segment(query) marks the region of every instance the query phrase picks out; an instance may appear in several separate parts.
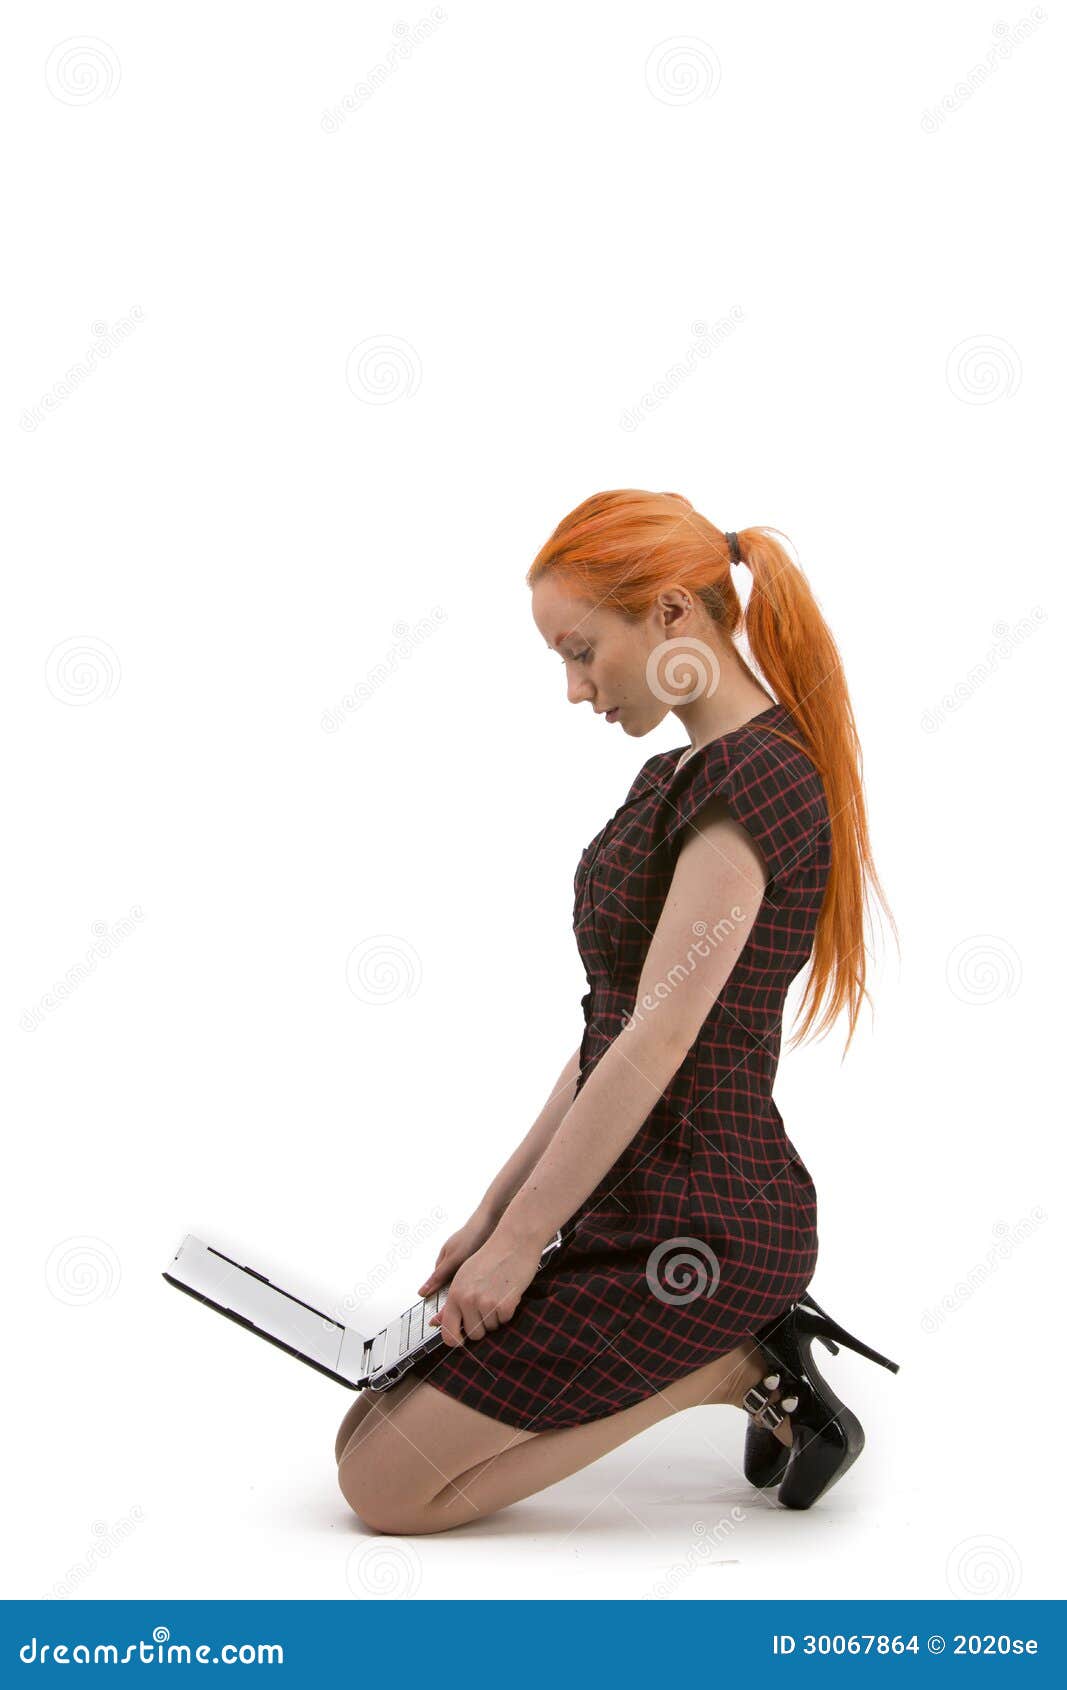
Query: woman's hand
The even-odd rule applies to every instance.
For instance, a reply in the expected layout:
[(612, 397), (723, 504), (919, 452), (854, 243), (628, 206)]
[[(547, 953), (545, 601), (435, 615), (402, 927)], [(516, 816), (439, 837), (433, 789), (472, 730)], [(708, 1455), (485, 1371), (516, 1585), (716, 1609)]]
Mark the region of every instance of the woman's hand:
[(445, 1304), (428, 1324), (438, 1326), (448, 1346), (459, 1346), (467, 1339), (476, 1341), (512, 1318), (523, 1293), (531, 1282), (540, 1264), (542, 1247), (534, 1243), (512, 1239), (496, 1233), (463, 1264), (450, 1285)]
[(440, 1250), (433, 1270), (418, 1291), (419, 1297), (426, 1297), (450, 1282), (463, 1263), (477, 1251), (495, 1229), (497, 1217), (480, 1207), (461, 1228), (447, 1239)]

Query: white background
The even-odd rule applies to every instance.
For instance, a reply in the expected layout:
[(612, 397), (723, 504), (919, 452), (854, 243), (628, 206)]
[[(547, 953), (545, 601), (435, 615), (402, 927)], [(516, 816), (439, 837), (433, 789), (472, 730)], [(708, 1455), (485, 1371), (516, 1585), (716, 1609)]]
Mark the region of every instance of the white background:
[[(38, 6), (11, 21), (3, 64), (7, 229), (7, 613), (2, 620), (8, 861), (2, 1063), (7, 1082), (5, 1594), (26, 1597), (567, 1597), (1048, 1596), (1060, 1429), (1059, 703), (1061, 304), (1049, 204), (1062, 78), (1060, 21), (1047, 16), (1012, 44), (1023, 9), (898, 5), (891, 20), (849, 6), (593, 4), (512, 9), (455, 0), (417, 42), (428, 8), (189, 4), (177, 15), (128, 3)], [(374, 1537), (337, 1490), (332, 1442), (350, 1393), (171, 1290), (159, 1276), (186, 1231), (208, 1238), (324, 1308), (347, 1297), (369, 1330), (402, 1307), (534, 1117), (581, 1032), (582, 971), (570, 925), (576, 860), (651, 753), (687, 743), (673, 718), (640, 744), (566, 702), (563, 671), (533, 626), (524, 571), (559, 518), (597, 489), (680, 490), (723, 529), (767, 524), (788, 536), (841, 648), (861, 735), (874, 850), (902, 943), (875, 923), (868, 1008), (843, 1066), (844, 1031), (784, 1055), (774, 1096), (820, 1195), (819, 1301), (902, 1368), (816, 1353), (868, 1432), (863, 1459), (810, 1514), (790, 1514), (742, 1480), (743, 1416), (726, 1407), (682, 1413), (561, 1484), (472, 1527), (414, 1540)], [(63, 999), (48, 998), (102, 935), (111, 949)], [(67, 375), (102, 338), (112, 347), (79, 382)]]

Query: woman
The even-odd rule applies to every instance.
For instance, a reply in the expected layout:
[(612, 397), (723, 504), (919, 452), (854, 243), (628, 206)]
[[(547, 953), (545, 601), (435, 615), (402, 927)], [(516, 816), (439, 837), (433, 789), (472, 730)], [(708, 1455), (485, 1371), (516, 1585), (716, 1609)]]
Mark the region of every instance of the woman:
[[(701, 1404), (729, 1403), (749, 1413), (743, 1471), (788, 1507), (807, 1508), (855, 1461), (864, 1440), (859, 1422), (831, 1391), (810, 1358), (814, 1336), (898, 1368), (828, 1318), (806, 1291), (817, 1261), (816, 1190), (772, 1100), (787, 987), (810, 957), (801, 1039), (822, 1010), (825, 1031), (844, 1009), (851, 1040), (865, 988), (865, 878), (881, 893), (869, 848), (855, 727), (837, 649), (803, 575), (766, 529), (724, 535), (679, 495), (627, 490), (596, 494), (569, 513), (539, 553), (527, 576), (537, 630), (566, 666), (569, 696), (641, 739), (673, 711), (690, 737), (688, 750), (655, 753), (640, 769), (625, 801), (583, 852), (575, 878), (574, 929), (588, 980), (584, 1037), (537, 1120), (462, 1229), (446, 1242), (420, 1296), (450, 1286), (436, 1321), (445, 1339), (386, 1392), (362, 1394), (336, 1437), (339, 1484), (348, 1503), (371, 1528), (403, 1535), (442, 1531), (488, 1514), (558, 1481), (670, 1414)], [(774, 698), (741, 657), (732, 637), (741, 625)], [(744, 613), (733, 582), (732, 564), (746, 563), (753, 581)], [(539, 1269), (542, 1248), (559, 1228), (564, 1240)]]

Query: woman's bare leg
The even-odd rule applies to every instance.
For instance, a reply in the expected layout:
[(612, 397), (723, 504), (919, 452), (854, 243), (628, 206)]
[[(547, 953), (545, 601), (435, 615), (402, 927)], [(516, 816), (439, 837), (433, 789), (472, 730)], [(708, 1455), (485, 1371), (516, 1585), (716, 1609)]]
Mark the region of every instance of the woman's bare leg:
[(721, 1403), (739, 1406), (742, 1394), (768, 1371), (765, 1357), (749, 1341), (629, 1408), (583, 1425), (539, 1433), (515, 1432), (428, 1385), (400, 1405), (395, 1424), (382, 1420), (364, 1451), (347, 1450), (338, 1472), (343, 1494), (363, 1521), (379, 1531), (404, 1535), (438, 1532), (484, 1517), (568, 1477), (652, 1425), (685, 1408)]

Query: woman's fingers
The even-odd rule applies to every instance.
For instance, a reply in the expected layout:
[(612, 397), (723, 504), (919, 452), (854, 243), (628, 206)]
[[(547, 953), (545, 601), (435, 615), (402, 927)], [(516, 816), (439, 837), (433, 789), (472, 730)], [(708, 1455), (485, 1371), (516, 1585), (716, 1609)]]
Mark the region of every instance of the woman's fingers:
[(514, 1316), (519, 1297), (510, 1291), (498, 1304), (491, 1301), (485, 1288), (475, 1291), (467, 1290), (463, 1284), (463, 1268), (450, 1283), (444, 1304), (429, 1320), (427, 1324), (437, 1328), (449, 1346), (457, 1346), (467, 1341), (476, 1342), (492, 1331), (496, 1330)]
[(445, 1342), (451, 1346), (459, 1345), (468, 1340), (474, 1342), (483, 1336), (486, 1330), (494, 1329), (497, 1323), (494, 1315), (480, 1316), (473, 1305), (469, 1306), (451, 1294), (440, 1310), (430, 1318), (429, 1325), (436, 1325), (441, 1332)]
[(437, 1315), (432, 1316), (428, 1324), (438, 1326), (446, 1336), (447, 1342), (451, 1333), (459, 1333), (459, 1341), (468, 1340), (475, 1343), (488, 1332), (496, 1329), (511, 1316), (498, 1310), (479, 1311), (476, 1304), (461, 1300), (451, 1295)]
[(436, 1324), (441, 1332), (446, 1344), (453, 1348), (464, 1343), (461, 1312), (455, 1298), (450, 1296), (435, 1316), (431, 1317), (430, 1325)]

